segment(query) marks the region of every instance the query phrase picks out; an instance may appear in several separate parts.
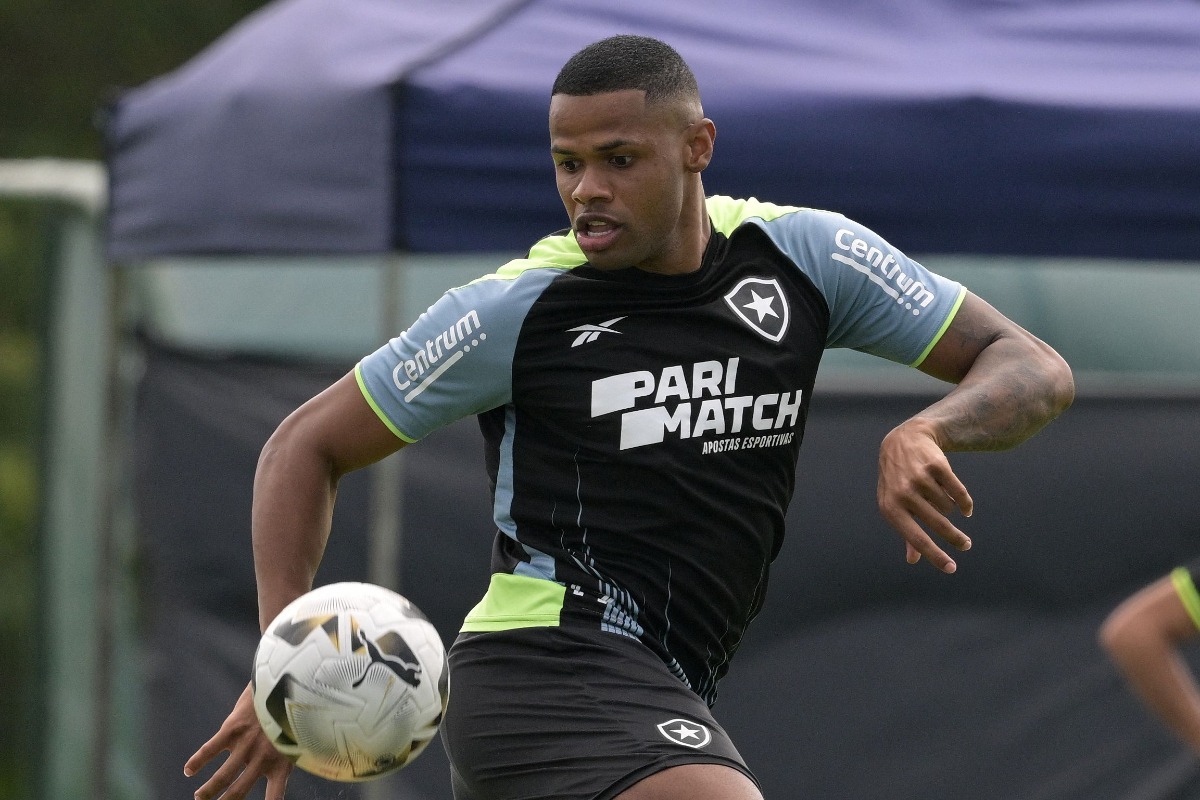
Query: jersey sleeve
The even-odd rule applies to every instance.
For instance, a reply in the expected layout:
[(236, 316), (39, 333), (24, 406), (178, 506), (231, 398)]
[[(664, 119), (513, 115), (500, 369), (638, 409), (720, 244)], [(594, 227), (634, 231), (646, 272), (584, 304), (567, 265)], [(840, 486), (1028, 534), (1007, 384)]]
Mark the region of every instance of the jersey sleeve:
[(1200, 594), (1197, 590), (1197, 577), (1200, 573), (1200, 559), (1197, 559), (1184, 566), (1178, 567), (1172, 571), (1170, 577), (1175, 589), (1194, 624), (1200, 630)]
[(374, 411), (393, 433), (407, 442), (417, 441), (436, 429), (465, 416), (475, 415), (511, 401), (512, 358), (525, 316), (542, 291), (561, 270), (515, 268), (510, 264), (497, 274), (447, 292), (406, 330), (355, 365), (357, 384)]
[(808, 209), (796, 209), (767, 220), (756, 220), (780, 250), (798, 266), (824, 296), (831, 316), (825, 347), (854, 349), (913, 366), (919, 366), (947, 328), (965, 297), (966, 288), (925, 268), (867, 228), (837, 213)]

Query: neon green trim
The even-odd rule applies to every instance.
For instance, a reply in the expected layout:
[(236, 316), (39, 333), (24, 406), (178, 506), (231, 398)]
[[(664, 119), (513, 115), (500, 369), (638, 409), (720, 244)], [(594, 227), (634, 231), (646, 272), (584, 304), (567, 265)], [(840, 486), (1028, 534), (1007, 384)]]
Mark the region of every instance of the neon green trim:
[(965, 287), (961, 287), (958, 296), (948, 316), (931, 341), (915, 361), (910, 364), (911, 367), (918, 367), (925, 360), (948, 329), (955, 318), (965, 299), (966, 293)]
[[(572, 269), (586, 263), (586, 259), (573, 233), (564, 233), (545, 237), (536, 243), (525, 258), (511, 260), (492, 273), (481, 277), (471, 282), (502, 279), (512, 280), (529, 269), (547, 268), (556, 269)], [(759, 218), (768, 221), (798, 210), (798, 207), (777, 205), (752, 199), (737, 199), (724, 196), (706, 197), (706, 207), (716, 229), (724, 235), (728, 235), (748, 218)]]
[(472, 284), (488, 280), (513, 280), (529, 269), (571, 269), (585, 264), (586, 260), (572, 233), (545, 237), (535, 244), (526, 258), (512, 260), (504, 264), (494, 272), (471, 281)]
[(464, 632), (497, 631), (529, 627), (545, 627), (558, 626), (565, 595), (565, 586), (549, 580), (510, 574), (492, 574), (489, 587), (483, 598), (467, 615), (460, 630)]
[(1170, 577), (1175, 589), (1194, 624), (1200, 630), (1200, 597), (1189, 570), (1185, 567), (1178, 567), (1171, 572)]
[(361, 371), (361, 363), (355, 365), (354, 373), (356, 381), (360, 390), (367, 402), (374, 412), (384, 424), (395, 436), (408, 443), (413, 443), (417, 440), (408, 436), (398, 429), (384, 413), (380, 407), (373, 398), (368, 389)]
[(530, 250), (528, 260), (545, 266), (568, 267), (579, 266), (587, 261), (573, 233), (555, 235), (547, 236), (538, 241)]
[(793, 206), (782, 206), (760, 201), (754, 198), (738, 199), (718, 195), (706, 198), (706, 204), (709, 215), (716, 230), (727, 236), (748, 218), (758, 218), (769, 221), (800, 209)]

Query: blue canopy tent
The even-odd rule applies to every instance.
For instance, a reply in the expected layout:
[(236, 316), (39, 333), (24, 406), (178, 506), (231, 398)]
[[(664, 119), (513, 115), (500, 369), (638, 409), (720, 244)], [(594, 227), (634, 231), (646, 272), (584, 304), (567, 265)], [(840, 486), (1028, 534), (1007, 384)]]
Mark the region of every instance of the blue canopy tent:
[(708, 115), (718, 124), (717, 155), (705, 179), (708, 191), (839, 210), (874, 228), (910, 252), (955, 252), (1186, 259), (1200, 250), (1200, 6), (1189, 0), (984, 0), (948, 4), (937, 0), (744, 0), (738, 3), (616, 0), (599, 8), (581, 0), (470, 0), (459, 2), (372, 0), (281, 0), (257, 12), (184, 67), (122, 97), (113, 105), (107, 126), (111, 195), (108, 254), (116, 262), (180, 253), (345, 253), (521, 250), (565, 221), (554, 193), (547, 150), (546, 111), (550, 85), (560, 63), (588, 42), (619, 31), (653, 34), (673, 43), (696, 69)]

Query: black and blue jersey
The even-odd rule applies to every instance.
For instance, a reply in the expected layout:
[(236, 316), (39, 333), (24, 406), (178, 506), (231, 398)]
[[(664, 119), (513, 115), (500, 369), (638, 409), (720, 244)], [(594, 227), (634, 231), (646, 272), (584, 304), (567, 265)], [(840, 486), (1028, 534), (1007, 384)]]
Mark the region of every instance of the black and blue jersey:
[(807, 411), (823, 350), (849, 347), (915, 366), (922, 361), (949, 324), (966, 291), (925, 269), (862, 226), (834, 213), (714, 196), (707, 201), (713, 230), (699, 270), (670, 277), (632, 269), (600, 271), (589, 266), (570, 233), (543, 238), (524, 258), (446, 294), (402, 334), (360, 362), (355, 371), (365, 397), (392, 432), (410, 443), (460, 417), (477, 414), (485, 438), (497, 529), (490, 589), (463, 624), (464, 632), (534, 626), (587, 626), (638, 639), (655, 651), (679, 678), (711, 704), (720, 678), (765, 595), (770, 564), (781, 546)]

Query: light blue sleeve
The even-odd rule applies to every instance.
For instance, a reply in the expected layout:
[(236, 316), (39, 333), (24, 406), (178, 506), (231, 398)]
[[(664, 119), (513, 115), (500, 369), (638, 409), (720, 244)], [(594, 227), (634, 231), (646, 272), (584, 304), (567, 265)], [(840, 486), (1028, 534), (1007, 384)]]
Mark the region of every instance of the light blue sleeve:
[(401, 439), (413, 443), (452, 421), (506, 404), (511, 400), (512, 360), (520, 330), (530, 307), (560, 270), (542, 268), (511, 272), (505, 277), (491, 276), (449, 291), (415, 321), (411, 327), (360, 361), (354, 371), (362, 393), (381, 420)]
[(949, 325), (967, 292), (961, 285), (934, 273), (901, 252), (869, 229), (837, 213), (800, 208), (766, 221), (755, 219), (781, 251), (801, 269), (825, 297), (830, 315), (826, 347), (855, 349), (912, 366), (919, 366)]

